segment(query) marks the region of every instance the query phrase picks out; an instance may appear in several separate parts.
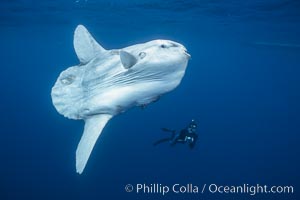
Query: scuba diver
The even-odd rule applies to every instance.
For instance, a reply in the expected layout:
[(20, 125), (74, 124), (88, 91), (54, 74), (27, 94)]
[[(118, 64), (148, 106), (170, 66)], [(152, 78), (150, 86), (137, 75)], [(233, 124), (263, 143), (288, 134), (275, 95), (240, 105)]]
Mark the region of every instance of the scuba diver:
[(195, 144), (197, 140), (198, 136), (196, 132), (197, 125), (195, 121), (196, 120), (192, 120), (186, 128), (181, 130), (179, 133), (176, 133), (176, 130), (166, 129), (168, 128), (162, 128), (161, 130), (166, 132), (170, 132), (172, 133), (170, 137), (161, 139), (157, 141), (153, 144), (155, 146), (164, 142), (170, 142), (170, 145), (173, 146), (178, 143), (182, 143), (183, 144), (188, 143), (188, 144), (191, 149), (194, 148)]

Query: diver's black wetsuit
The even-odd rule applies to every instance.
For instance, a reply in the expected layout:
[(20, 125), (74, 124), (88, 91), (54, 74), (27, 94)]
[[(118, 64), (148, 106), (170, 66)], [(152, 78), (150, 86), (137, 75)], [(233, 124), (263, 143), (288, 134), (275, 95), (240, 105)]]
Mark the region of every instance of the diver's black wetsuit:
[(194, 148), (194, 147), (196, 143), (196, 139), (197, 141), (198, 135), (194, 132), (189, 132), (188, 129), (185, 129), (181, 130), (178, 136), (173, 138), (172, 142), (171, 143), (172, 147), (173, 146), (177, 143), (183, 143), (181, 144), (187, 143), (188, 143), (188, 144), (190, 148)]
[(194, 148), (195, 145), (198, 138), (198, 136), (196, 133), (196, 128), (197, 126), (193, 119), (192, 122), (186, 127), (188, 128), (182, 129), (177, 135), (175, 130), (172, 130), (164, 128), (162, 130), (166, 132), (171, 132), (172, 134), (170, 137), (161, 139), (161, 140), (156, 141), (153, 145), (155, 146), (161, 143), (166, 142), (170, 142), (171, 146), (173, 146), (178, 143), (183, 143), (181, 144), (187, 143), (191, 149)]
[(189, 146), (191, 149), (194, 148), (195, 145), (198, 138), (198, 135), (197, 134), (193, 132), (194, 133), (188, 133), (188, 134), (187, 138), (188, 137), (187, 141)]

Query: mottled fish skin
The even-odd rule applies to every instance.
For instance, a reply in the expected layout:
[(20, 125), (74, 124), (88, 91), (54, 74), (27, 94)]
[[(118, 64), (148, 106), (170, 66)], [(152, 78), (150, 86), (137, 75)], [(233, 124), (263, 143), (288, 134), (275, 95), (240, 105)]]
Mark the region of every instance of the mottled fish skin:
[(134, 45), (120, 49), (106, 50), (98, 44), (84, 26), (80, 25), (76, 28), (74, 35), (74, 48), (80, 62), (77, 66), (70, 67), (61, 73), (52, 89), (51, 95), (53, 104), (59, 113), (70, 119), (82, 119), (86, 121), (83, 135), (77, 148), (76, 155), (76, 171), (81, 174), (83, 172), (92, 150), (98, 138), (106, 124), (112, 117), (135, 106), (139, 106), (144, 107), (152, 102), (156, 101), (164, 94), (176, 88), (180, 83), (184, 75), (190, 56), (184, 46), (176, 42), (168, 40), (155, 40), (148, 42)]

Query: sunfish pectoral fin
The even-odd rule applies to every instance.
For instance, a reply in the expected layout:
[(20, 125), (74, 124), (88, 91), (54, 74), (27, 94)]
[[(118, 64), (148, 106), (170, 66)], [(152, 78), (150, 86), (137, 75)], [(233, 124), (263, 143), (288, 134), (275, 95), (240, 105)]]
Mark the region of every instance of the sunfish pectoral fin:
[(106, 51), (103, 47), (98, 44), (88, 31), (83, 25), (78, 25), (74, 33), (74, 40), (73, 42), (76, 54), (77, 54), (78, 58), (82, 64), (86, 64), (87, 63), (95, 57), (95, 56), (100, 54)]
[(137, 63), (137, 58), (133, 55), (130, 53), (123, 50), (121, 50), (120, 53), (120, 59), (122, 64), (125, 69), (129, 69), (130, 68)]
[(77, 173), (81, 174), (83, 171), (86, 165), (94, 146), (98, 138), (101, 133), (107, 122), (111, 119), (112, 115), (106, 114), (102, 114), (100, 115), (96, 115), (89, 118), (85, 120), (85, 125), (83, 134), (77, 148), (76, 153), (76, 169)]

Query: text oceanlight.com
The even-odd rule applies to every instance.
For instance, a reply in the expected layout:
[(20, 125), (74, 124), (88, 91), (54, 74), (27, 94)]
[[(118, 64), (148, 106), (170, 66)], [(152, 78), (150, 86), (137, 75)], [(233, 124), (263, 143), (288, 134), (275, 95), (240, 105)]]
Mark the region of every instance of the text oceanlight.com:
[(207, 184), (198, 185), (190, 183), (186, 184), (181, 184), (177, 183), (169, 185), (165, 184), (155, 183), (150, 184), (144, 183), (139, 183), (134, 185), (128, 183), (125, 187), (125, 191), (134, 193), (139, 194), (158, 194), (165, 195), (170, 193), (177, 194), (201, 194), (205, 193), (218, 194), (246, 194), (252, 196), (258, 194), (294, 194), (294, 186), (273, 186), (257, 184), (251, 185), (250, 184), (232, 185)]

